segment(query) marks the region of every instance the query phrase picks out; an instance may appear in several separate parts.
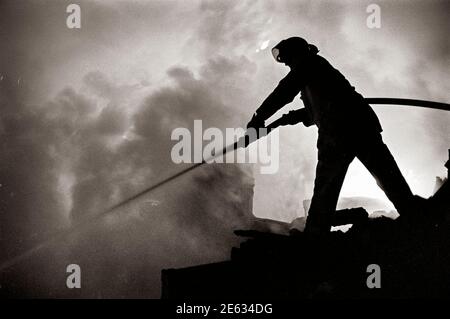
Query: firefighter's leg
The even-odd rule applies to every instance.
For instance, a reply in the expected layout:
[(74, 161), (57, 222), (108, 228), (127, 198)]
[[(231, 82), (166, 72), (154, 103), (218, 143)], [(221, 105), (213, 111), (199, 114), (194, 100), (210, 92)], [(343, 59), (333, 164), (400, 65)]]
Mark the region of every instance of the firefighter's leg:
[(410, 188), (402, 174), (394, 158), (388, 148), (382, 140), (381, 134), (376, 134), (365, 141), (365, 142), (362, 146), (358, 148), (357, 157), (369, 171), (377, 181), (377, 183), (384, 192), (400, 214), (410, 211), (414, 198)]
[(322, 154), (319, 149), (319, 160), (317, 165), (315, 178), (314, 191), (309, 210), (305, 230), (305, 232), (314, 233), (329, 232), (331, 228), (331, 219), (332, 215), (335, 211), (340, 191), (347, 171), (350, 164), (354, 157), (342, 150), (337, 149), (333, 150), (328, 150)]

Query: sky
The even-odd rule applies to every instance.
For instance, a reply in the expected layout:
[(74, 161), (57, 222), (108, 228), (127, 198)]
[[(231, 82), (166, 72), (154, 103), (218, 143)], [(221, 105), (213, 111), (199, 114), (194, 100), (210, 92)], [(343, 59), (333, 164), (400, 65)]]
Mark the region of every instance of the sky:
[[(449, 102), (450, 43), (448, 39), (450, 3), (446, 1), (194, 1), (4, 1), (0, 2), (0, 191), (0, 261), (4, 261), (33, 246), (56, 231), (66, 229), (185, 167), (172, 163), (170, 134), (175, 127), (192, 128), (195, 119), (202, 119), (204, 127), (243, 127), (256, 109), (289, 70), (271, 58), (270, 48), (283, 39), (292, 36), (302, 36), (320, 49), (320, 54), (345, 75), (361, 94), (367, 97), (400, 97)], [(280, 129), (280, 169), (276, 175), (261, 175), (256, 164), (212, 164), (194, 171), (135, 202), (82, 232), (54, 245), (40, 254), (0, 275), (8, 284), (8, 293), (24, 296), (110, 297), (160, 297), (160, 269), (187, 266), (227, 259), (232, 245), (239, 243), (231, 231), (247, 225), (252, 215), (289, 222), (304, 214), (303, 201), (311, 198), (315, 171), (317, 129), (298, 126)], [(414, 193), (427, 197), (433, 193), (436, 176), (447, 176), (443, 165), (448, 158), (450, 131), (448, 112), (395, 106), (374, 106), (384, 129), (383, 136)], [(393, 207), (361, 164), (356, 161), (351, 165), (342, 190), (341, 206), (349, 205), (351, 197), (377, 199), (380, 209), (389, 210)], [(65, 287), (65, 266), (70, 263), (80, 264), (86, 281), (83, 291), (68, 291)], [(81, 29), (68, 29), (66, 8), (72, 2), (81, 7)], [(381, 28), (367, 28), (367, 7), (372, 2), (381, 7)], [(274, 116), (302, 106), (300, 99), (296, 100)]]

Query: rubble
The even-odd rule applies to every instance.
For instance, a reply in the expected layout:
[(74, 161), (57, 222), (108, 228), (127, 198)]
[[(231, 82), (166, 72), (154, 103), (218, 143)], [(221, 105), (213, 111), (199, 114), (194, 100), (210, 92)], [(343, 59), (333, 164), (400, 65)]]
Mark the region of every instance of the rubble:
[[(292, 231), (287, 223), (277, 222), (275, 226), (270, 227), (235, 231), (243, 240), (239, 246), (232, 249), (230, 260), (213, 264), (203, 265), (181, 269), (167, 269), (162, 271), (162, 298), (199, 299), (256, 299), (341, 298), (397, 298), (442, 297), (450, 295), (450, 185), (447, 179), (434, 195), (426, 201), (426, 208), (422, 215), (411, 218), (400, 217), (395, 219), (385, 217), (369, 218), (367, 212), (361, 208), (336, 212), (333, 225), (354, 224), (346, 233), (340, 231), (332, 232), (326, 235), (313, 237), (300, 231)], [(369, 270), (374, 264), (380, 268), (380, 288), (374, 288), (368, 284)], [(267, 219), (260, 224), (271, 224)]]

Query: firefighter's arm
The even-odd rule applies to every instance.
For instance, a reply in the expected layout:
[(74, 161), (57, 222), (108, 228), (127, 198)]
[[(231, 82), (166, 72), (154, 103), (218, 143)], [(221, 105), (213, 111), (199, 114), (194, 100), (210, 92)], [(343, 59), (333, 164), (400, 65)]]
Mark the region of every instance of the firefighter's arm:
[(268, 96), (257, 110), (248, 124), (247, 123), (247, 128), (252, 127), (257, 128), (264, 127), (265, 121), (266, 120), (285, 105), (293, 101), (296, 95), (300, 92), (301, 84), (297, 76), (292, 70), (286, 77), (282, 79), (272, 93)]
[(271, 126), (295, 125), (295, 124), (302, 123), (306, 126), (310, 126), (313, 124), (310, 118), (309, 114), (305, 108), (301, 108), (301, 109), (294, 110), (287, 113), (277, 120), (273, 122), (273, 125), (271, 123)]

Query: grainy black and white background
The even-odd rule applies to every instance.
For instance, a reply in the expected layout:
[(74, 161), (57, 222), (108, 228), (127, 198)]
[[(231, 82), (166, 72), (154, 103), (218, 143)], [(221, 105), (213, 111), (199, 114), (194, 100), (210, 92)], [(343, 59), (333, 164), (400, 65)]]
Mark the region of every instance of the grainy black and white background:
[[(450, 89), (449, 75), (450, 57), (450, 2), (446, 1), (170, 1), (89, 1), (1, 0), (0, 9), (0, 263), (17, 255), (59, 230), (68, 228), (181, 169), (170, 158), (172, 128), (192, 127), (194, 119), (202, 119), (205, 127), (243, 127), (255, 110), (289, 69), (273, 62), (269, 49), (283, 38), (298, 35), (317, 45), (325, 57), (348, 78), (360, 93), (367, 97), (403, 97), (448, 102)], [(312, 196), (316, 152), (316, 129), (299, 126), (280, 129), (280, 171), (274, 175), (262, 175), (250, 165), (209, 165), (190, 173), (121, 209), (85, 231), (53, 244), (0, 274), (2, 295), (28, 297), (129, 297), (158, 298), (160, 294), (160, 272), (162, 268), (181, 267), (226, 259), (236, 239), (231, 232), (253, 212), (256, 216), (288, 221), (303, 214), (302, 202)], [(413, 191), (425, 198), (432, 194), (436, 176), (444, 176), (450, 138), (449, 115), (441, 111), (379, 105), (376, 109), (384, 128), (383, 135)], [(377, 210), (393, 210), (373, 179), (358, 161), (351, 166), (341, 194), (347, 205), (363, 197)], [(73, 263), (80, 265), (82, 272), (82, 289), (66, 288), (66, 266)], [(81, 6), (81, 29), (68, 29), (66, 8), (71, 2)], [(381, 7), (381, 28), (368, 29), (366, 8), (373, 2)], [(297, 98), (287, 109), (302, 107)]]

